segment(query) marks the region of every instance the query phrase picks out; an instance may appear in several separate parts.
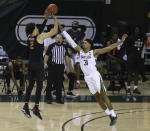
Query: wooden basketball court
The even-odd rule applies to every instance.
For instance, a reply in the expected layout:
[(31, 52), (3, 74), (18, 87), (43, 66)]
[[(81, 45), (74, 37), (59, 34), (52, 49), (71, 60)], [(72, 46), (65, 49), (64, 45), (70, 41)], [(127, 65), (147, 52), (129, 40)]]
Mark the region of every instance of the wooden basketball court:
[[(40, 106), (41, 108), (41, 113), (43, 117), (43, 121), (36, 118), (33, 114), (31, 119), (25, 117), (23, 113), (20, 111), (23, 105), (23, 103), (17, 102), (1, 102), (0, 105), (0, 131), (135, 131), (133, 130), (140, 131), (149, 131), (150, 129), (150, 104), (148, 103), (113, 103), (115, 109), (118, 115), (118, 120), (116, 125), (111, 127), (109, 125), (109, 121), (110, 123), (109, 117), (105, 115), (105, 114), (99, 107), (97, 103), (89, 103), (91, 102), (85, 103), (86, 102), (80, 103), (66, 103), (63, 105), (58, 104), (54, 103), (51, 105), (45, 104), (47, 103), (42, 102)], [(33, 103), (31, 103), (31, 108), (33, 105)]]
[[(54, 100), (53, 104), (47, 104), (43, 101), (45, 101), (44, 93), (42, 93), (41, 101), (40, 105), (41, 113), (43, 120), (40, 120), (31, 113), (32, 117), (31, 119), (25, 117), (21, 110), (24, 104), (23, 98), (19, 99), (16, 94), (16, 90), (14, 88), (13, 96), (9, 97), (2, 92), (0, 96), (0, 131), (135, 131), (133, 130), (140, 131), (150, 131), (150, 97), (148, 96), (149, 92), (149, 81), (141, 84), (140, 90), (142, 91), (142, 95), (138, 96), (134, 96), (128, 97), (125, 96), (125, 91), (122, 89), (120, 93), (116, 92), (112, 96), (112, 92), (109, 91), (108, 94), (111, 100), (115, 110), (118, 115), (118, 120), (115, 126), (110, 127), (109, 125), (110, 121), (109, 118), (102, 110), (91, 95), (88, 89), (84, 86), (85, 82), (82, 82), (82, 88), (73, 91), (75, 94), (79, 94), (79, 97), (75, 99), (65, 99), (65, 104), (57, 104)], [(35, 90), (34, 89), (33, 94), (31, 99), (30, 108), (34, 107), (34, 94)], [(66, 82), (65, 87), (67, 91), (67, 84)], [(1, 87), (0, 93), (2, 89)]]

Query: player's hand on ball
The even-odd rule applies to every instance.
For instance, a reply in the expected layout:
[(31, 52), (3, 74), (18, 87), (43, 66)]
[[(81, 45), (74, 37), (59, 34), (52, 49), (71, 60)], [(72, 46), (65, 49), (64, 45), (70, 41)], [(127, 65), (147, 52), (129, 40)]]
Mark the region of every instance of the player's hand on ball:
[(58, 6), (55, 4), (49, 4), (47, 8), (48, 8), (48, 13), (52, 15), (54, 15), (58, 13)]

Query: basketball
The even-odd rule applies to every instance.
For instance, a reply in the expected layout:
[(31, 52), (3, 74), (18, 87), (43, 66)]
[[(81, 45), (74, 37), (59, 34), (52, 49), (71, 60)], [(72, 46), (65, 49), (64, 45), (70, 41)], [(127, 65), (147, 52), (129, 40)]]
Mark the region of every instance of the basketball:
[(58, 11), (58, 6), (55, 4), (51, 4), (48, 6), (48, 10), (47, 10), (49, 14), (55, 15)]

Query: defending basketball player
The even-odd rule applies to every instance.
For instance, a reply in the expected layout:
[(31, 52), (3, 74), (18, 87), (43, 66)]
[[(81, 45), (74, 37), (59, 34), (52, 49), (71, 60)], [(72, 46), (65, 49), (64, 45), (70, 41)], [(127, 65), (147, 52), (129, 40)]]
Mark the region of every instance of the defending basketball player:
[(88, 39), (85, 40), (82, 45), (83, 49), (78, 45), (77, 45), (67, 32), (65, 31), (63, 27), (59, 24), (59, 27), (62, 32), (63, 35), (72, 47), (79, 53), (80, 59), (80, 64), (81, 70), (82, 70), (84, 74), (84, 78), (87, 84), (90, 91), (95, 97), (102, 109), (105, 110), (106, 114), (109, 115), (111, 122), (110, 121), (110, 126), (114, 125), (115, 124), (117, 120), (117, 116), (114, 111), (111, 103), (107, 95), (106, 94), (106, 89), (103, 83), (102, 77), (101, 76), (96, 67), (96, 63), (95, 61), (100, 54), (103, 54), (108, 52), (115, 48), (122, 43), (126, 39), (127, 35), (123, 35), (121, 41), (113, 44), (107, 47), (102, 49), (98, 49), (92, 50), (92, 40)]
[(48, 32), (46, 33), (39, 33), (39, 29), (37, 27), (35, 23), (31, 23), (27, 24), (26, 29), (25, 28), (27, 37), (28, 35), (29, 41), (29, 68), (28, 66), (29, 74), (29, 86), (26, 91), (25, 102), (25, 104), (22, 110), (26, 117), (31, 118), (30, 112), (29, 109), (29, 105), (28, 105), (32, 90), (36, 81), (37, 85), (35, 99), (35, 105), (33, 109), (32, 110), (33, 114), (37, 116), (40, 119), (42, 119), (41, 114), (40, 116), (39, 103), (41, 95), (42, 87), (43, 89), (44, 71), (44, 61), (43, 57), (44, 43), (44, 39), (51, 37), (57, 34), (58, 30), (58, 25), (57, 20), (55, 16), (52, 16), (52, 17), (54, 20), (54, 28)]

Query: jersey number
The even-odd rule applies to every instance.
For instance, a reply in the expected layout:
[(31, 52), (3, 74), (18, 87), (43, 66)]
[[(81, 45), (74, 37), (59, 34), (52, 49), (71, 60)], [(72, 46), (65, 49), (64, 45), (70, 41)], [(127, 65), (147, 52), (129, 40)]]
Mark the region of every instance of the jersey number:
[(31, 41), (30, 44), (30, 50), (34, 50), (34, 41)]
[(84, 65), (87, 66), (88, 66), (88, 60), (84, 60)]

